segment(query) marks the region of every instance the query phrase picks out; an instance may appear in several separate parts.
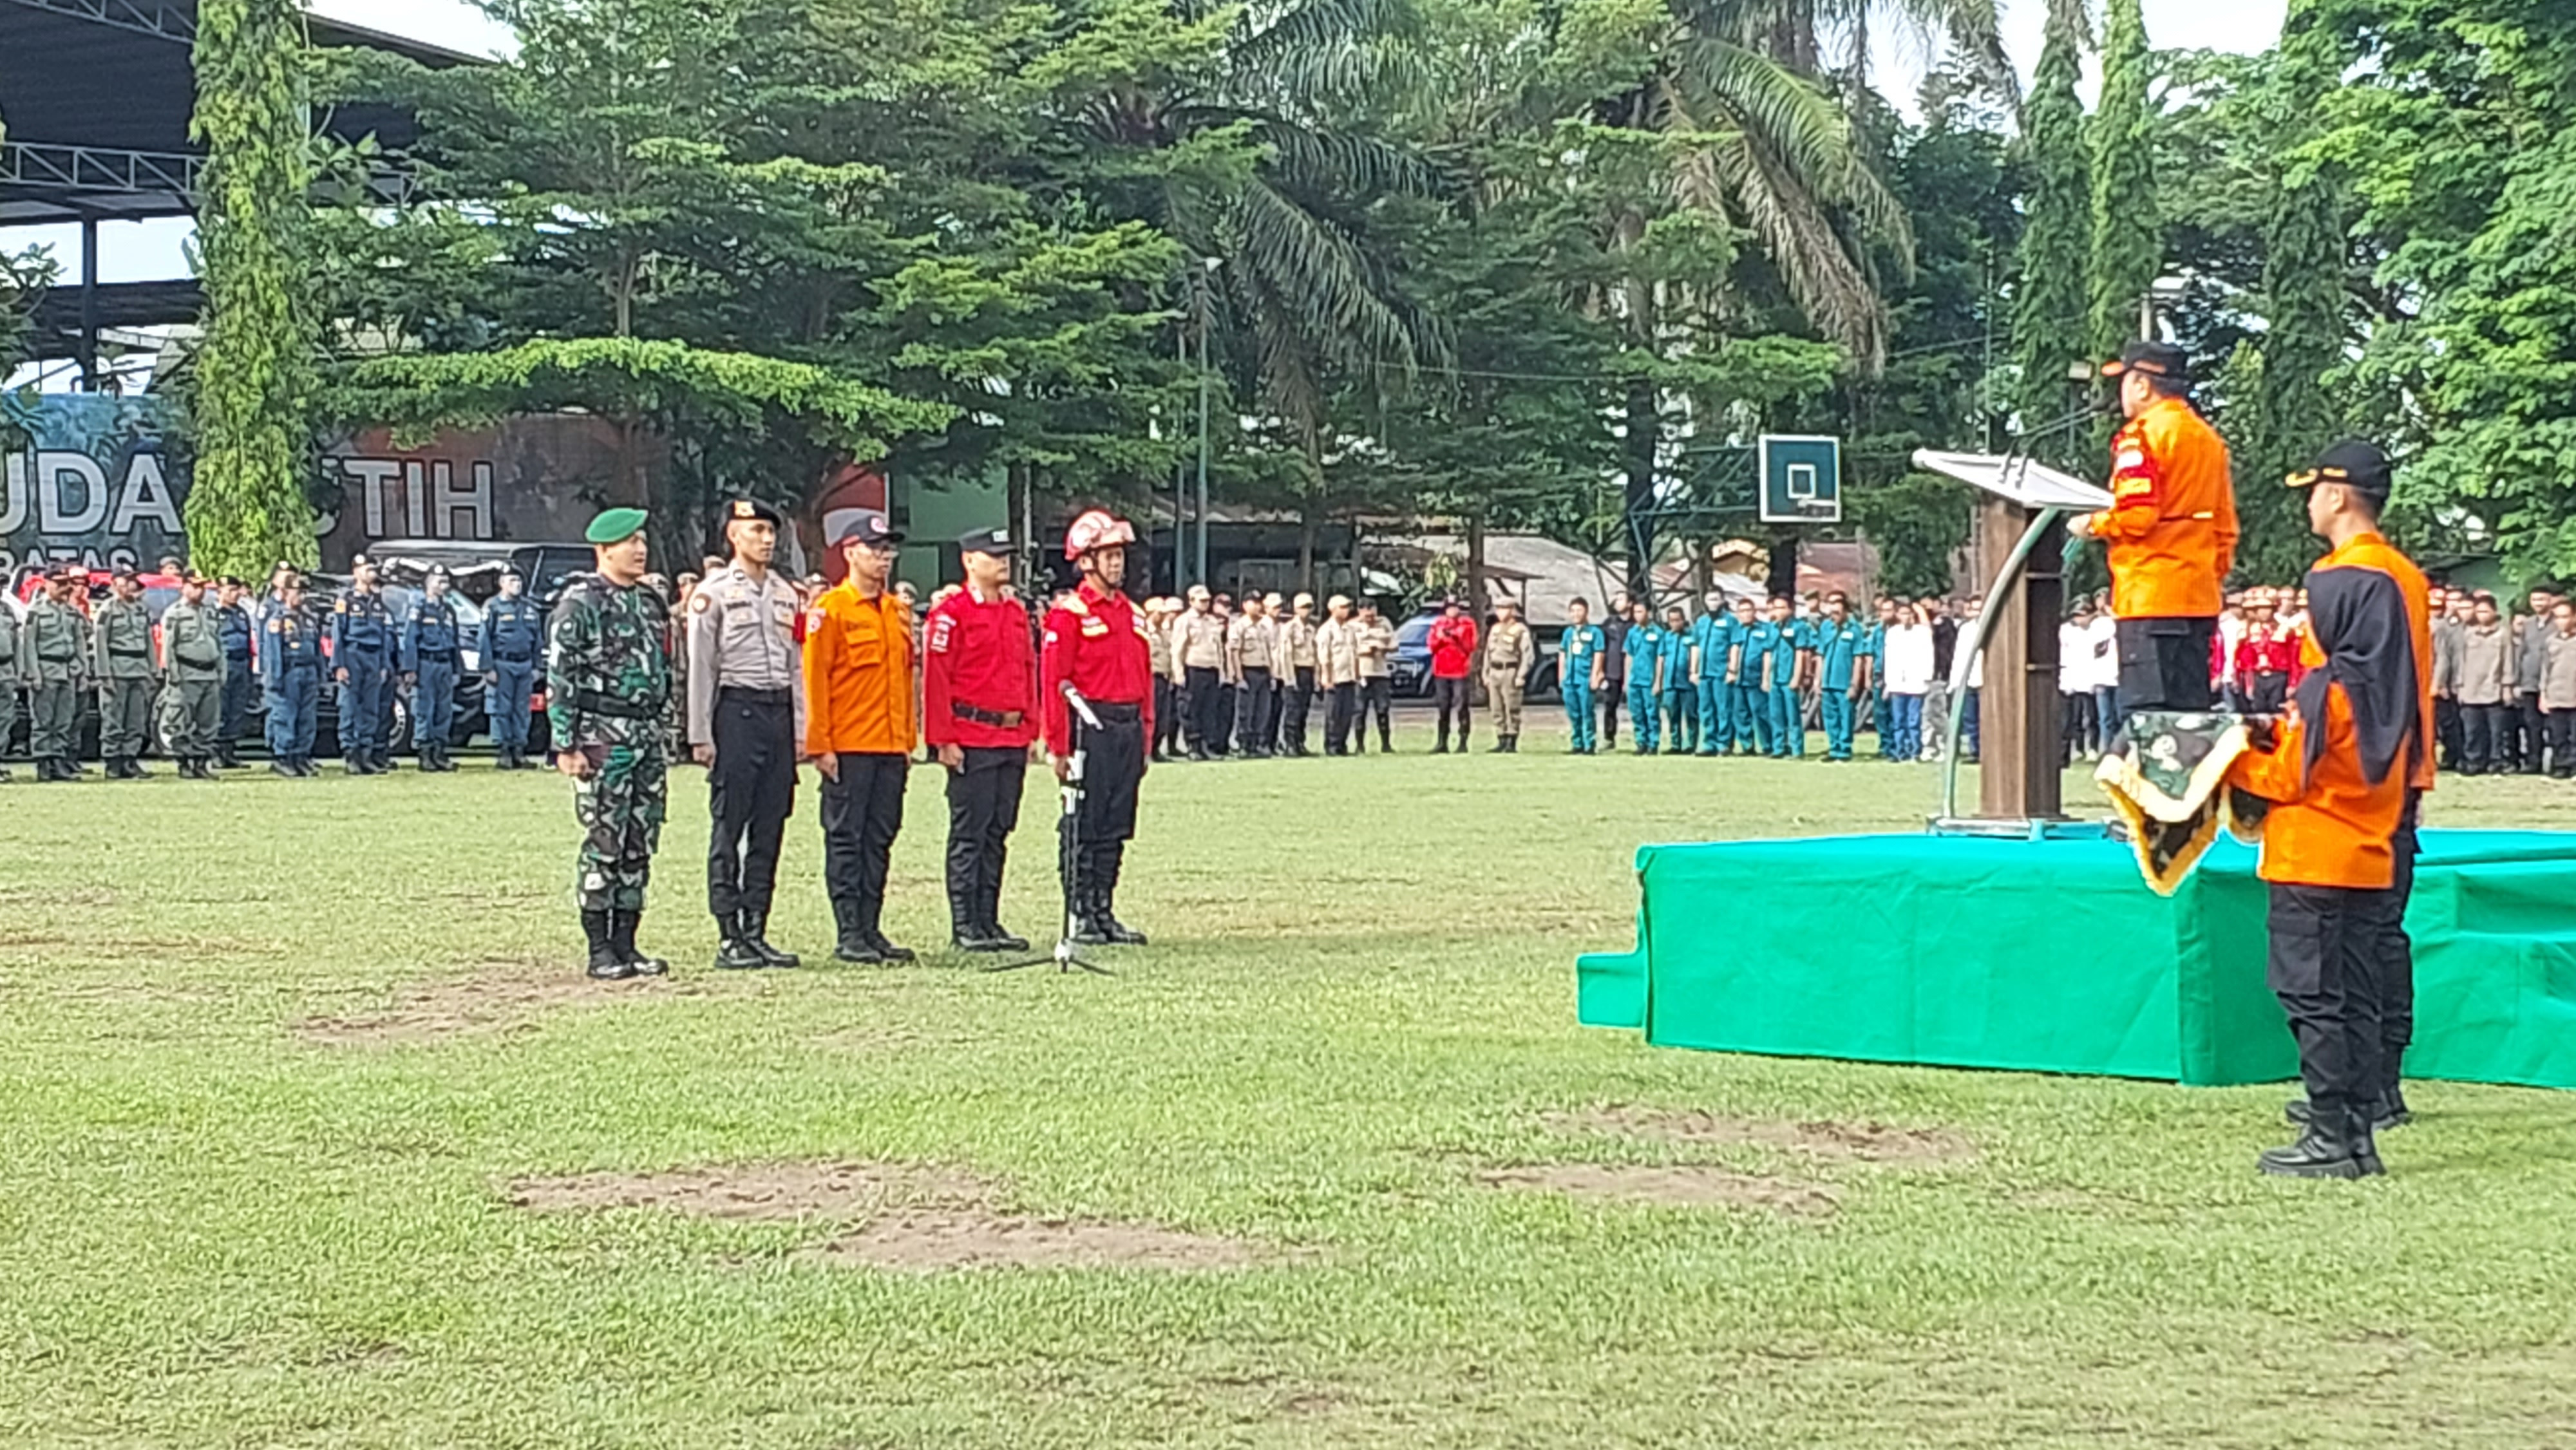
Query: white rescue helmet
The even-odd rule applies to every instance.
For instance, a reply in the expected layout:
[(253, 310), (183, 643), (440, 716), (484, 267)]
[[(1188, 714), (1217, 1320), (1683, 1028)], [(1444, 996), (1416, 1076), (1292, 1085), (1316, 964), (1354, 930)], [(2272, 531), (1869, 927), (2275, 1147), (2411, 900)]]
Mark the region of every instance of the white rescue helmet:
[(1078, 516), (1068, 528), (1064, 549), (1066, 559), (1074, 562), (1095, 549), (1132, 545), (1136, 540), (1132, 526), (1104, 510), (1095, 509)]

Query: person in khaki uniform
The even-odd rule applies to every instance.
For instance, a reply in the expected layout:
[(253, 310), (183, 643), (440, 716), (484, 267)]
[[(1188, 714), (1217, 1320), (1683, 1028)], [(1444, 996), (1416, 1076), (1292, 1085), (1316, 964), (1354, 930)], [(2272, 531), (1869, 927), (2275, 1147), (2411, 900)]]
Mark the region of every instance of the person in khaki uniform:
[(2470, 620), (2458, 637), (2454, 684), (2463, 737), (2460, 771), (2473, 775), (2499, 772), (2506, 767), (2503, 749), (2508, 740), (2508, 704), (2512, 695), (2513, 641), (2491, 594), (2476, 595)]
[(216, 750), (226, 666), (218, 614), (205, 600), (207, 579), (191, 572), (183, 581), (181, 598), (164, 612), (160, 634), (160, 666), (164, 681), (158, 712), (163, 748), (177, 763), (177, 773), (185, 779), (214, 780), (212, 763)]
[(101, 751), (108, 779), (140, 779), (149, 774), (138, 761), (150, 742), (151, 707), (159, 675), (154, 660), (152, 621), (139, 579), (130, 568), (120, 568), (113, 577), (111, 598), (100, 606), (94, 623), (92, 677), (99, 683)]
[[(0, 600), (0, 754), (4, 754), (16, 724), (19, 692), (22, 675), (19, 654), (20, 627), (16, 611)], [(0, 765), (0, 782), (7, 782), (12, 778), (5, 765)]]
[(1328, 756), (1348, 755), (1351, 730), (1357, 711), (1361, 684), (1360, 655), (1362, 632), (1354, 618), (1350, 599), (1336, 594), (1329, 600), (1327, 620), (1314, 631), (1316, 661), (1315, 678), (1326, 699), (1325, 752)]
[(1265, 758), (1274, 644), (1262, 596), (1247, 592), (1239, 614), (1227, 625), (1226, 668), (1238, 694), (1236, 739), (1240, 754), (1247, 759)]
[(1368, 719), (1373, 712), (1378, 728), (1382, 753), (1391, 753), (1391, 663), (1396, 641), (1396, 627), (1380, 615), (1374, 600), (1363, 599), (1358, 604), (1360, 702), (1355, 724), (1355, 748), (1364, 753)]
[(1280, 626), (1279, 682), (1284, 693), (1282, 731), (1283, 744), (1289, 756), (1303, 758), (1313, 753), (1306, 746), (1313, 701), (1320, 685), (1314, 596), (1305, 592), (1295, 596), (1292, 613)]
[(1497, 731), (1497, 741), (1488, 753), (1516, 753), (1527, 684), (1541, 657), (1536, 637), (1520, 619), (1517, 603), (1506, 597), (1496, 599), (1494, 607), (1500, 617), (1484, 641), (1484, 680)]
[(1148, 747), (1151, 763), (1165, 763), (1179, 752), (1181, 712), (1174, 708), (1177, 685), (1172, 623), (1179, 610), (1176, 602), (1158, 595), (1145, 601), (1143, 610), (1153, 693), (1155, 728)]
[(1187, 758), (1200, 762), (1222, 752), (1220, 697), (1227, 684), (1226, 621), (1214, 612), (1212, 593), (1202, 584), (1188, 590), (1188, 607), (1175, 626), (1174, 646), (1185, 691), (1190, 730)]

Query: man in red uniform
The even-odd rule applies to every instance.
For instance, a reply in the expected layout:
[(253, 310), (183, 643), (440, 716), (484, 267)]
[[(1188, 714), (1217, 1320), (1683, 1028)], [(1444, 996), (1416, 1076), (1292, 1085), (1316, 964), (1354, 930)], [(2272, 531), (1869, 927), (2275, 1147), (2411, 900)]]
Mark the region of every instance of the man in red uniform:
[(1478, 631), (1463, 602), (1453, 597), (1446, 601), (1443, 617), (1432, 624), (1427, 639), (1436, 709), (1438, 713), (1438, 742), (1433, 753), (1447, 753), (1453, 711), (1457, 729), (1458, 751), (1466, 752), (1469, 741), (1469, 674), (1478, 643)]
[[(1080, 570), (1080, 583), (1046, 618), (1040, 661), (1040, 709), (1044, 738), (1059, 783), (1068, 780), (1077, 746), (1085, 757), (1079, 809), (1059, 823), (1074, 834), (1072, 890), (1077, 942), (1144, 946), (1147, 939), (1115, 918), (1114, 897), (1126, 843), (1134, 835), (1138, 789), (1146, 769), (1145, 742), (1151, 733), (1153, 704), (1147, 624), (1122, 591), (1127, 547), (1135, 541), (1130, 524), (1095, 509), (1077, 518), (1068, 530), (1064, 554)], [(1067, 697), (1069, 684), (1099, 723), (1084, 721)]]
[(2368, 444), (2345, 441), (2289, 482), (2307, 488), (2310, 526), (2333, 546), (2307, 578), (2313, 608), (2305, 651), (2310, 665), (2291, 713), (2268, 748), (2242, 755), (2231, 766), (2228, 783), (2274, 803), (2264, 820), (2259, 874), (2269, 885), (2269, 978), (2290, 1022), (2308, 1094), (2299, 1141), (2261, 1154), (2260, 1171), (2279, 1176), (2354, 1178), (2384, 1172), (2373, 1135), (2390, 1085), (2386, 1024), (2396, 964), (2387, 949), (2404, 911), (2399, 864), (2412, 814), (2419, 768), (2430, 758), (2425, 733), (2429, 612), (2425, 579), (2377, 530), (2391, 477), (2383, 454)]
[(2211, 666), (2219, 661), (2213, 645), (2225, 577), (2232, 567), (2238, 529), (2227, 446), (2186, 400), (2190, 387), (2185, 354), (2169, 343), (2131, 342), (2104, 372), (2118, 379), (2125, 424), (2114, 437), (2109, 487), (2114, 505), (2079, 521), (2082, 531), (2106, 542), (2120, 664), (2119, 699), (2125, 711), (2207, 711), (2215, 706)]
[(2248, 601), (2249, 623), (2237, 646), (2232, 673), (2251, 713), (2278, 714), (2287, 702), (2299, 650), (2299, 636), (2279, 623), (2273, 595), (2266, 590)]
[(1016, 827), (1031, 743), (1037, 735), (1037, 661), (1026, 610), (1008, 590), (1010, 541), (1006, 530), (974, 531), (959, 541), (965, 584), (931, 610), (924, 624), (925, 736), (946, 771), (950, 817), (945, 874), (955, 946), (967, 952), (1022, 952), (1030, 945), (1004, 929), (998, 921), (998, 904), (1009, 836)]

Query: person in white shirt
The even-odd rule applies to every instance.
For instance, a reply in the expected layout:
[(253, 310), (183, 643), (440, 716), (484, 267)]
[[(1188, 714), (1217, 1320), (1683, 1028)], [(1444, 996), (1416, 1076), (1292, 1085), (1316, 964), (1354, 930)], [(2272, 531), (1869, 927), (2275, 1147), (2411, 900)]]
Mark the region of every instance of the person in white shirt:
[(2061, 765), (2070, 764), (2079, 756), (2090, 761), (2096, 757), (2089, 630), (2092, 614), (2089, 600), (2080, 600), (2058, 630), (2057, 686), (2061, 697)]
[(2092, 621), (2086, 632), (2089, 646), (2089, 683), (2094, 701), (2093, 716), (2097, 732), (2091, 746), (2097, 753), (2109, 751), (2119, 730), (2122, 718), (2118, 693), (2120, 665), (2115, 618), (2097, 596), (2094, 604)]
[(1919, 604), (1906, 611), (1886, 632), (1882, 647), (1894, 738), (1890, 758), (1909, 762), (1923, 757), (1924, 701), (1935, 674), (1931, 624), (1926, 610)]

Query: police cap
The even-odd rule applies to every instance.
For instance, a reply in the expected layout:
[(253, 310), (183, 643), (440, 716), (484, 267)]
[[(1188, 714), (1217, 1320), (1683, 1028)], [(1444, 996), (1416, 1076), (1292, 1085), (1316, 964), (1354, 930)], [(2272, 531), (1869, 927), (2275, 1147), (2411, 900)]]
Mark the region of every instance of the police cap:
[(750, 498), (736, 498), (726, 505), (723, 515), (726, 522), (741, 521), (754, 521), (765, 522), (775, 527), (783, 526), (783, 516), (775, 507), (764, 501)]
[(2124, 345), (2119, 360), (2102, 365), (2102, 373), (2108, 377), (2119, 377), (2133, 371), (2181, 383), (2190, 383), (2188, 356), (2179, 346), (2156, 340), (2135, 340)]
[(2393, 487), (2393, 470), (2386, 453), (2377, 446), (2364, 440), (2347, 438), (2330, 445), (2318, 455), (2309, 468), (2288, 475), (2285, 482), (2291, 488), (2309, 488), (2322, 483), (2341, 484), (2383, 501)]
[(980, 554), (998, 557), (1006, 556), (1012, 546), (1008, 530), (1003, 528), (988, 528), (971, 531), (960, 537), (958, 543), (961, 554)]

